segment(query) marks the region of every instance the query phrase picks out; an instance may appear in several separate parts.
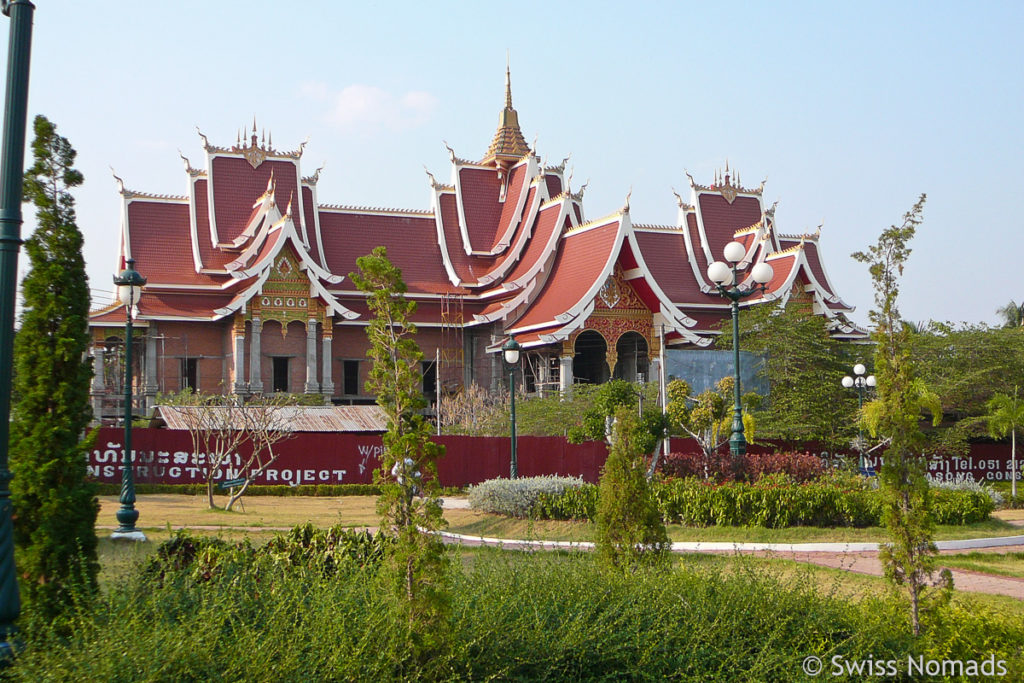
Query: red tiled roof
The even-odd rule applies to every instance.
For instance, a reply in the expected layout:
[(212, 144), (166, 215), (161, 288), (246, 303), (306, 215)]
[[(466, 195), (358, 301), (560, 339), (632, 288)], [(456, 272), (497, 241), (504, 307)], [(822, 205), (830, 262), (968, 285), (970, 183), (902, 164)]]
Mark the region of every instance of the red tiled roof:
[[(826, 298), (839, 296), (832, 289), (832, 285), (825, 273), (821, 262), (819, 246), (815, 241), (808, 240), (804, 244), (804, 251), (807, 262), (814, 277), (822, 287), (822, 296)], [(852, 308), (840, 302), (831, 302), (825, 301), (829, 308), (836, 310), (852, 311)]]
[(544, 178), (546, 183), (549, 197), (555, 197), (562, 192), (562, 184), (560, 179), (557, 175), (551, 174), (545, 174)]
[(250, 214), (252, 205), (266, 190), (272, 170), (275, 183), (275, 200), (282, 213), (286, 210), (290, 197), (293, 202), (293, 219), (301, 235), (302, 217), (298, 209), (298, 192), (296, 164), (286, 160), (267, 160), (254, 169), (244, 157), (215, 156), (211, 162), (210, 178), (214, 188), (214, 214), (219, 240), (226, 243), (233, 240), (244, 230), (246, 217)]
[(653, 277), (669, 299), (676, 304), (695, 303), (718, 303), (719, 296), (712, 297), (702, 292), (699, 285), (691, 275), (692, 271), (688, 260), (685, 242), (681, 232), (655, 231), (636, 230), (634, 234), (647, 265)]
[(195, 214), (198, 245), (203, 268), (212, 269), (224, 269), (225, 264), (235, 258), (234, 254), (223, 252), (212, 245), (210, 232), (208, 188), (206, 179), (195, 180)]
[(199, 317), (206, 318), (213, 317), (216, 310), (229, 304), (235, 297), (231, 294), (204, 294), (192, 292), (183, 293), (145, 292), (139, 301), (139, 314), (141, 318), (182, 317)]
[[(477, 260), (466, 254), (462, 240), (455, 196), (450, 193), (442, 193), (439, 198), (439, 205), (442, 221), (443, 231), (449, 259), (456, 274), (462, 282), (469, 286), (473, 285), (489, 268), (477, 266)], [(436, 234), (432, 241), (436, 244)]]
[(314, 205), (313, 196), (311, 189), (307, 187), (302, 187), (303, 210), (302, 223), (304, 227), (306, 239), (309, 245), (309, 254), (313, 261), (319, 265), (323, 265), (316, 237), (316, 225), (314, 216), (316, 209)]
[(377, 246), (386, 246), (389, 259), (402, 269), (404, 281), (412, 293), (437, 293), (461, 290), (451, 285), (445, 272), (437, 240), (436, 227), (433, 216), (416, 217), (397, 215), (353, 213), (330, 210), (319, 213), (324, 245), (326, 266), (330, 272), (347, 278), (340, 286), (347, 291), (353, 288), (346, 276), (357, 269), (356, 258), (369, 254)]
[(458, 170), (458, 195), (467, 224), (466, 228), (470, 243), (468, 246), (475, 251), (488, 251), (495, 242), (499, 227), (499, 221), (503, 211), (502, 205), (499, 201), (500, 183), (495, 169), (464, 167)]
[(517, 320), (513, 327), (518, 328), (555, 321), (555, 316), (562, 314), (582, 303), (584, 298), (602, 276), (604, 269), (611, 257), (621, 225), (619, 220), (614, 220), (606, 224), (564, 236), (550, 276), (540, 293), (522, 317)]
[(132, 256), (136, 261), (135, 268), (153, 283), (208, 285), (222, 283), (224, 279), (196, 273), (190, 238), (189, 206), (185, 203), (172, 203), (134, 198), (128, 202), (128, 227)]
[(736, 231), (750, 226), (758, 222), (761, 218), (760, 202), (757, 198), (738, 196), (731, 205), (719, 193), (701, 193), (698, 197), (698, 207), (713, 259), (721, 259), (724, 246), (733, 239)]
[[(519, 199), (527, 180), (526, 173), (528, 164), (523, 163), (515, 166), (510, 171), (504, 202), (501, 207), (499, 223), (491, 249), (497, 248), (501, 239), (510, 233), (520, 221), (521, 216), (515, 212)], [(529, 196), (524, 204), (524, 210), (529, 208)]]
[[(539, 211), (534, 221), (533, 233), (521, 257), (515, 266), (505, 279), (507, 281), (514, 281), (522, 277), (538, 260), (544, 256), (546, 249), (557, 239), (558, 227), (556, 222), (560, 212), (560, 204), (550, 204)], [(536, 188), (531, 188), (528, 198), (528, 202), (537, 201), (536, 194)]]

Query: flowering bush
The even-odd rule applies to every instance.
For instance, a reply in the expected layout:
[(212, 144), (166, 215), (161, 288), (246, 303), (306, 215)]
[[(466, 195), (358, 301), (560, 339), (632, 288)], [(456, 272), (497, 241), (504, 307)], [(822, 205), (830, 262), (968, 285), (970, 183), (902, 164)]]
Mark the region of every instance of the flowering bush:
[(547, 475), (535, 477), (514, 479), (492, 479), (468, 488), (469, 504), (473, 509), (520, 518), (525, 518), (530, 516), (541, 495), (557, 496), (567, 489), (580, 487), (585, 482), (580, 478)]
[[(774, 474), (784, 474), (798, 482), (806, 482), (820, 477), (826, 470), (825, 463), (818, 457), (806, 452), (775, 452), (764, 454), (748, 453), (741, 457), (739, 472), (740, 479), (744, 481), (756, 482), (763, 477)], [(717, 481), (731, 481), (736, 477), (731, 453), (716, 453), (706, 456), (702, 453), (669, 453), (659, 464), (659, 469), (665, 477), (685, 478), (690, 477), (705, 478)]]

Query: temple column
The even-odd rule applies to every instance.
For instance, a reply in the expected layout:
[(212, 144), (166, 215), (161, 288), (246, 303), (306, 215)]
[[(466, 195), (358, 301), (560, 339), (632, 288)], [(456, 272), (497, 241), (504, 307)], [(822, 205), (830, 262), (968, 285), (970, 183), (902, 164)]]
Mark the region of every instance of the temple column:
[(610, 380), (615, 378), (614, 374), (618, 359), (617, 349), (609, 348), (606, 352), (606, 361), (609, 371), (608, 379)]
[[(491, 375), (490, 384), (490, 390), (492, 394), (497, 392), (502, 385), (504, 374), (502, 351), (498, 351), (490, 354)], [(491, 333), (491, 346), (497, 344), (501, 338), (500, 334)]]
[(240, 395), (246, 393), (247, 388), (244, 375), (245, 325), (245, 321), (241, 314), (236, 314), (236, 318), (233, 330), (233, 370), (234, 374), (233, 389), (233, 393)]
[(143, 407), (146, 414), (153, 408), (158, 390), (157, 363), (157, 331), (156, 324), (151, 321), (146, 335), (143, 380)]
[(251, 322), (250, 359), (250, 373), (249, 390), (254, 394), (259, 394), (263, 392), (261, 356), (262, 319), (254, 317)]
[(333, 356), (332, 352), (333, 330), (328, 329), (332, 327), (332, 321), (328, 320), (324, 325), (322, 339), (322, 372), (321, 393), (328, 397), (333, 396), (334, 390), (334, 385), (332, 379), (332, 366)]
[(93, 417), (94, 421), (98, 423), (102, 419), (103, 404), (106, 391), (105, 384), (104, 347), (100, 344), (95, 344), (91, 350), (93, 361), (93, 375), (90, 392)]
[(573, 355), (563, 355), (559, 357), (559, 388), (562, 393), (566, 395), (570, 394), (573, 381)]
[(311, 319), (307, 321), (306, 357), (306, 374), (305, 393), (319, 393), (319, 385), (317, 381), (316, 355), (316, 319)]

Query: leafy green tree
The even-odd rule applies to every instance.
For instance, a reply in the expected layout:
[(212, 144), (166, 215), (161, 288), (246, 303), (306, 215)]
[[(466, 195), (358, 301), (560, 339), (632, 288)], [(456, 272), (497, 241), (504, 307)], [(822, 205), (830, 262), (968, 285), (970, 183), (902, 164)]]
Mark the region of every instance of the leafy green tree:
[(76, 153), (67, 139), (57, 134), (56, 126), (41, 115), (34, 119), (33, 165), (24, 173), (24, 197), (36, 205), (37, 228), (25, 244), (30, 270), (22, 282), (24, 303), (14, 349), (16, 402), (12, 412), (10, 459), (15, 484), (12, 488), (15, 542), (26, 597), (41, 615), (55, 619), (69, 608), (77, 590), (95, 592), (98, 567), (95, 525), (99, 507), (94, 486), (87, 482), (86, 455), (92, 439), (84, 436), (91, 418), (89, 399), (91, 365), (87, 359), (89, 288), (82, 252), (83, 237), (76, 224), (75, 203), (70, 190), (83, 182), (82, 174), (74, 168)]
[(913, 360), (919, 375), (940, 398), (945, 419), (950, 424), (960, 423), (972, 435), (981, 435), (983, 431), (982, 421), (972, 419), (986, 416), (988, 401), (997, 394), (1012, 394), (1020, 377), (1024, 376), (1024, 327), (995, 328), (984, 325), (960, 325), (931, 322), (924, 331), (910, 338)]
[(616, 570), (632, 571), (644, 566), (656, 565), (665, 561), (669, 547), (666, 529), (647, 478), (644, 457), (647, 453), (648, 433), (635, 412), (628, 407), (620, 406), (615, 411), (612, 444), (600, 480), (595, 525), (595, 546), (599, 562), (605, 567)]
[(853, 259), (868, 264), (875, 291), (875, 309), (869, 314), (874, 327), (873, 337), (876, 343), (875, 362), (878, 398), (864, 408), (865, 423), (873, 435), (881, 435), (889, 441), (880, 475), (881, 486), (885, 495), (884, 519), (891, 541), (881, 549), (880, 555), (887, 578), (905, 589), (909, 598), (912, 630), (915, 636), (920, 634), (920, 618), (928, 588), (936, 584), (945, 588), (937, 596), (948, 597), (952, 582), (947, 572), (937, 584), (933, 580), (937, 550), (933, 542), (934, 522), (930, 512), (931, 494), (926, 476), (926, 465), (922, 450), (925, 440), (919, 425), (922, 406), (934, 403), (915, 374), (908, 338), (909, 334), (898, 312), (899, 280), (911, 251), (908, 245), (920, 223), (926, 197), (922, 194), (911, 210), (904, 215), (903, 222), (884, 230), (877, 243), (864, 252), (853, 253)]
[[(685, 433), (695, 440), (701, 448), (705, 457), (708, 458), (729, 439), (734, 406), (733, 397), (734, 378), (726, 376), (720, 379), (714, 390), (707, 390), (696, 396), (692, 396), (690, 385), (684, 380), (672, 380), (667, 387), (668, 403), (666, 408), (669, 430), (676, 434)], [(756, 425), (755, 421), (750, 411), (745, 409), (742, 416), (745, 434), (748, 441), (752, 441)], [(747, 402), (755, 400), (753, 396), (747, 396)]]
[[(641, 385), (622, 380), (611, 380), (600, 385), (592, 391), (584, 394), (589, 402), (589, 406), (568, 431), (568, 440), (573, 443), (578, 443), (588, 440), (595, 441), (604, 440), (610, 443), (615, 416), (620, 408), (627, 407), (641, 413), (639, 420), (642, 429), (632, 436), (636, 446), (646, 453), (653, 452), (665, 435), (665, 421), (656, 402), (656, 384)], [(575, 400), (582, 400), (581, 396)]]
[[(813, 314), (810, 299), (793, 297), (785, 306), (760, 305), (744, 312), (740, 322), (741, 348), (764, 357), (759, 373), (768, 381), (769, 394), (757, 414), (760, 433), (763, 438), (791, 441), (821, 441), (835, 447), (853, 438), (857, 401), (855, 395), (841, 386), (841, 379), (859, 359), (858, 352), (869, 352), (863, 347), (836, 340), (830, 334), (830, 321), (823, 316)], [(724, 326), (721, 344), (731, 345), (731, 328)]]
[(385, 247), (381, 246), (356, 261), (359, 271), (350, 274), (353, 283), (367, 295), (368, 306), (373, 316), (366, 331), (370, 345), (367, 354), (372, 363), (366, 386), (386, 415), (387, 422), (381, 466), (373, 477), (383, 489), (376, 506), (384, 527), (397, 541), (388, 554), (386, 565), (392, 586), (408, 621), (413, 656), (423, 658), (445, 644), (450, 603), (447, 582), (448, 559), (441, 541), (433, 532), (445, 526), (438, 492), (437, 461), (444, 453), (444, 447), (430, 441), (431, 427), (422, 414), (428, 403), (421, 390), (420, 365), (423, 355), (415, 341), (416, 327), (410, 320), (417, 303), (405, 299), (406, 287), (399, 269), (388, 260)]
[(996, 310), (997, 315), (1002, 319), (1004, 328), (1016, 328), (1024, 325), (1024, 303), (1018, 305), (1012, 298), (1008, 303)]
[(989, 413), (987, 419), (989, 434), (994, 438), (1004, 438), (1008, 432), (1011, 436), (1011, 495), (1016, 501), (1017, 493), (1017, 469), (1015, 448), (1016, 444), (1016, 430), (1024, 427), (1024, 402), (1019, 399), (1015, 389), (1013, 397), (1003, 394), (998, 394), (991, 399), (988, 404)]

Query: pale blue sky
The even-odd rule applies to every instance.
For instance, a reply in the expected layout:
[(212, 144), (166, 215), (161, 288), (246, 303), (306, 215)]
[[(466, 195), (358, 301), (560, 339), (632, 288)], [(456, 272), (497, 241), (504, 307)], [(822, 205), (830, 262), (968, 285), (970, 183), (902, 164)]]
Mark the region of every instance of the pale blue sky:
[[(996, 322), (995, 308), (1024, 294), (1018, 255), (1023, 222), (1015, 207), (1024, 188), (1021, 77), (1024, 4), (1018, 2), (542, 3), (141, 2), (37, 2), (29, 112), (48, 115), (76, 148), (86, 181), (76, 194), (92, 288), (97, 295), (109, 292), (118, 236), (119, 202), (109, 166), (134, 190), (182, 195), (187, 187), (178, 149), (200, 167), (203, 157), (196, 125), (216, 144), (231, 144), (243, 124), (267, 129), (278, 149), (292, 149), (309, 136), (302, 166), (306, 175), (326, 160), (318, 191), (321, 202), (426, 209), (429, 192), (423, 165), (446, 181), (449, 171), (445, 139), (461, 157), (480, 158), (493, 135), (502, 105), (506, 48), (511, 52), (513, 96), (525, 137), (552, 164), (571, 153), (574, 189), (590, 178), (584, 206), (592, 219), (618, 209), (632, 186), (631, 215), (636, 223), (675, 223), (673, 187), (689, 198), (685, 169), (706, 184), (727, 159), (748, 187), (767, 177), (765, 200), (779, 200), (777, 223), (783, 233), (811, 232), (823, 220), (822, 244), (830, 277), (862, 323), (873, 301), (867, 269), (848, 255), (869, 245), (925, 191), (930, 197), (903, 285), (901, 307), (905, 319)], [(2, 19), (4, 50), (9, 23)]]

